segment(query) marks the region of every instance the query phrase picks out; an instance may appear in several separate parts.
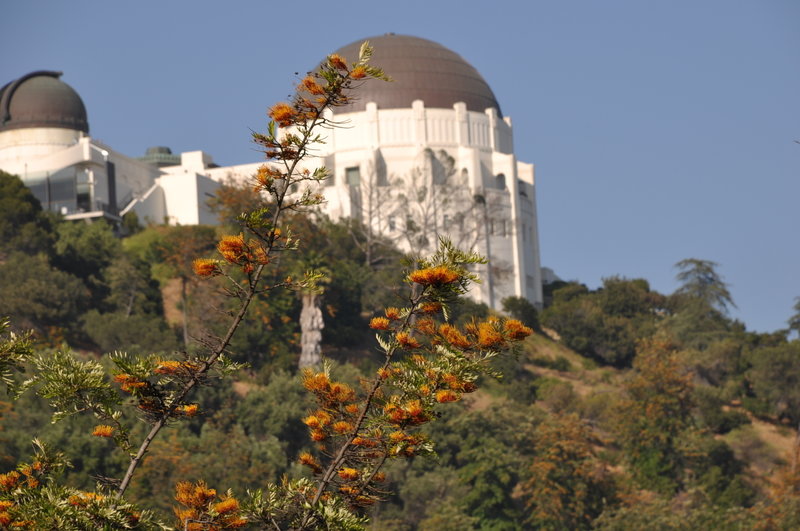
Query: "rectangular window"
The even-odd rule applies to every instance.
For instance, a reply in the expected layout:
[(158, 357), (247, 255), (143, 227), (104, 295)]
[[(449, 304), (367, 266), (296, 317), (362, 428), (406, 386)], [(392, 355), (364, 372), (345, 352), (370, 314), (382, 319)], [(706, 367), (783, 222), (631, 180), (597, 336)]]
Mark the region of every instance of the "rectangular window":
[(345, 181), (348, 185), (353, 186), (360, 186), (360, 167), (349, 167), (345, 169)]

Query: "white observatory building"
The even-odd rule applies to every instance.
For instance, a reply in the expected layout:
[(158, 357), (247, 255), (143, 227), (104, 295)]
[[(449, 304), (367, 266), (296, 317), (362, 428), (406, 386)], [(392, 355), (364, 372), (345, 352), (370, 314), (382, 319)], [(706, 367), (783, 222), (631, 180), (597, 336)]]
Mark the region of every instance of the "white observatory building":
[[(358, 90), (352, 103), (334, 110), (332, 118), (343, 125), (330, 130), (325, 144), (318, 150), (319, 161), (309, 161), (309, 166), (325, 163), (333, 176), (320, 189), (327, 202), (320, 208), (332, 218), (357, 218), (373, 233), (390, 239), (407, 252), (426, 252), (435, 247), (438, 236), (447, 236), (462, 248), (473, 249), (488, 257), (489, 263), (476, 271), (484, 280), (470, 295), (496, 309), (504, 297), (520, 296), (541, 307), (543, 277), (539, 257), (534, 166), (515, 159), (511, 118), (504, 116), (492, 90), (475, 68), (454, 52), (434, 42), (416, 37), (389, 34), (357, 41), (336, 51), (351, 63), (356, 60), (361, 43), (368, 39), (374, 48), (372, 64), (382, 67), (394, 82), (366, 81)], [(37, 71), (15, 80), (0, 88), (0, 169), (20, 176), (46, 208), (63, 213), (69, 219), (104, 217), (113, 221), (132, 210), (144, 221), (189, 224), (216, 222), (206, 206), (207, 196), (227, 179), (244, 179), (254, 174), (261, 162), (219, 167), (208, 154), (198, 151), (173, 155), (168, 148), (151, 148), (144, 157), (132, 158), (90, 138), (86, 109), (79, 95), (60, 79), (60, 72)]]

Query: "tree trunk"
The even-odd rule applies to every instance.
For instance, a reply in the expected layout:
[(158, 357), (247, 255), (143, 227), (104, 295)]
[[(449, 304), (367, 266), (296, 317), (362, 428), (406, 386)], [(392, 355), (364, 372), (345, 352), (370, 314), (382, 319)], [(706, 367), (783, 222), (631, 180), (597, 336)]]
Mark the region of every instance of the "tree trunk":
[(321, 364), (321, 342), (322, 336), (321, 332), (324, 327), (323, 315), (319, 306), (320, 298), (318, 294), (314, 293), (304, 293), (302, 296), (302, 308), (300, 316), (301, 336), (301, 355), (299, 361), (299, 368), (312, 367)]

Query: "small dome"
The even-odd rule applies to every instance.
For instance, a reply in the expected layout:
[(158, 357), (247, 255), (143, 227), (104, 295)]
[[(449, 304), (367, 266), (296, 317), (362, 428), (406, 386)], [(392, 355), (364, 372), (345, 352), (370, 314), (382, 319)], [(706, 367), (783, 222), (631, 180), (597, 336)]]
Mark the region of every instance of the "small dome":
[(141, 157), (138, 157), (138, 160), (157, 166), (157, 167), (172, 166), (181, 164), (181, 156), (173, 154), (170, 148), (165, 146), (155, 146), (147, 148), (145, 155)]
[(411, 36), (389, 34), (359, 40), (339, 49), (336, 53), (345, 58), (350, 64), (357, 60), (361, 45), (366, 39), (375, 50), (370, 63), (381, 68), (395, 81), (389, 82), (369, 80), (355, 93), (355, 101), (345, 106), (334, 109), (336, 113), (364, 111), (368, 102), (375, 102), (380, 109), (401, 108), (410, 108), (414, 100), (422, 100), (427, 108), (452, 108), (455, 103), (464, 102), (470, 111), (483, 112), (488, 108), (495, 108), (501, 114), (499, 105), (490, 87), (476, 69), (456, 53), (433, 41)]
[(0, 89), (0, 131), (23, 128), (53, 127), (70, 129), (88, 133), (89, 129), (86, 110), (83, 102), (75, 90), (59, 79), (61, 72), (47, 71), (35, 71), (9, 83)]

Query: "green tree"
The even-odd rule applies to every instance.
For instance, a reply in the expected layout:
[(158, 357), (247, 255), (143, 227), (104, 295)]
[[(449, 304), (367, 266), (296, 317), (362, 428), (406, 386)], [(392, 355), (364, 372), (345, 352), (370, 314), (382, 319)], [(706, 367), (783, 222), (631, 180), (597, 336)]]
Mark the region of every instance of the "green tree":
[(93, 307), (102, 308), (104, 299), (108, 296), (109, 288), (104, 275), (105, 270), (120, 252), (121, 246), (110, 225), (101, 221), (91, 223), (73, 222), (60, 223), (57, 228), (58, 238), (55, 245), (55, 255), (53, 259), (54, 266), (81, 279), (90, 291), (92, 298), (91, 302)]
[(18, 177), (0, 170), (0, 257), (11, 252), (23, 252), (29, 254), (45, 253), (50, 255), (54, 239), (51, 218), (43, 212), (40, 203)]
[(716, 270), (719, 264), (715, 262), (693, 258), (687, 258), (676, 263), (675, 267), (680, 270), (675, 278), (682, 284), (674, 293), (679, 296), (684, 296), (701, 303), (708, 308), (716, 310), (726, 315), (729, 306), (736, 307), (726, 284)]
[(631, 473), (641, 487), (657, 491), (664, 494), (672, 494), (684, 482), (684, 468), (686, 461), (687, 435), (692, 427), (692, 410), (694, 406), (691, 377), (682, 367), (671, 342), (662, 338), (655, 338), (643, 343), (634, 361), (634, 370), (624, 384), (626, 396), (618, 404), (618, 436), (631, 467)]
[(800, 341), (793, 341), (778, 346), (755, 349), (749, 357), (752, 367), (746, 374), (747, 379), (751, 384), (757, 400), (763, 403), (770, 413), (789, 420), (794, 424), (800, 423)]
[(800, 337), (800, 297), (795, 297), (795, 303), (793, 308), (795, 312), (787, 321), (789, 325), (789, 329), (795, 331)]
[(14, 316), (16, 327), (24, 329), (32, 328), (41, 333), (47, 334), (49, 330), (62, 327), (72, 331), (79, 330), (79, 316), (86, 308), (89, 302), (89, 292), (80, 279), (66, 272), (53, 268), (45, 255), (37, 255), (13, 254), (4, 263), (0, 264), (0, 297), (4, 312)]
[(573, 414), (557, 415), (551, 417), (538, 426), (534, 436), (534, 455), (521, 489), (529, 511), (528, 522), (536, 529), (592, 529), (592, 521), (600, 515), (607, 506), (613, 506), (615, 502), (615, 486), (603, 463), (595, 457), (593, 449), (596, 439), (589, 426)]

